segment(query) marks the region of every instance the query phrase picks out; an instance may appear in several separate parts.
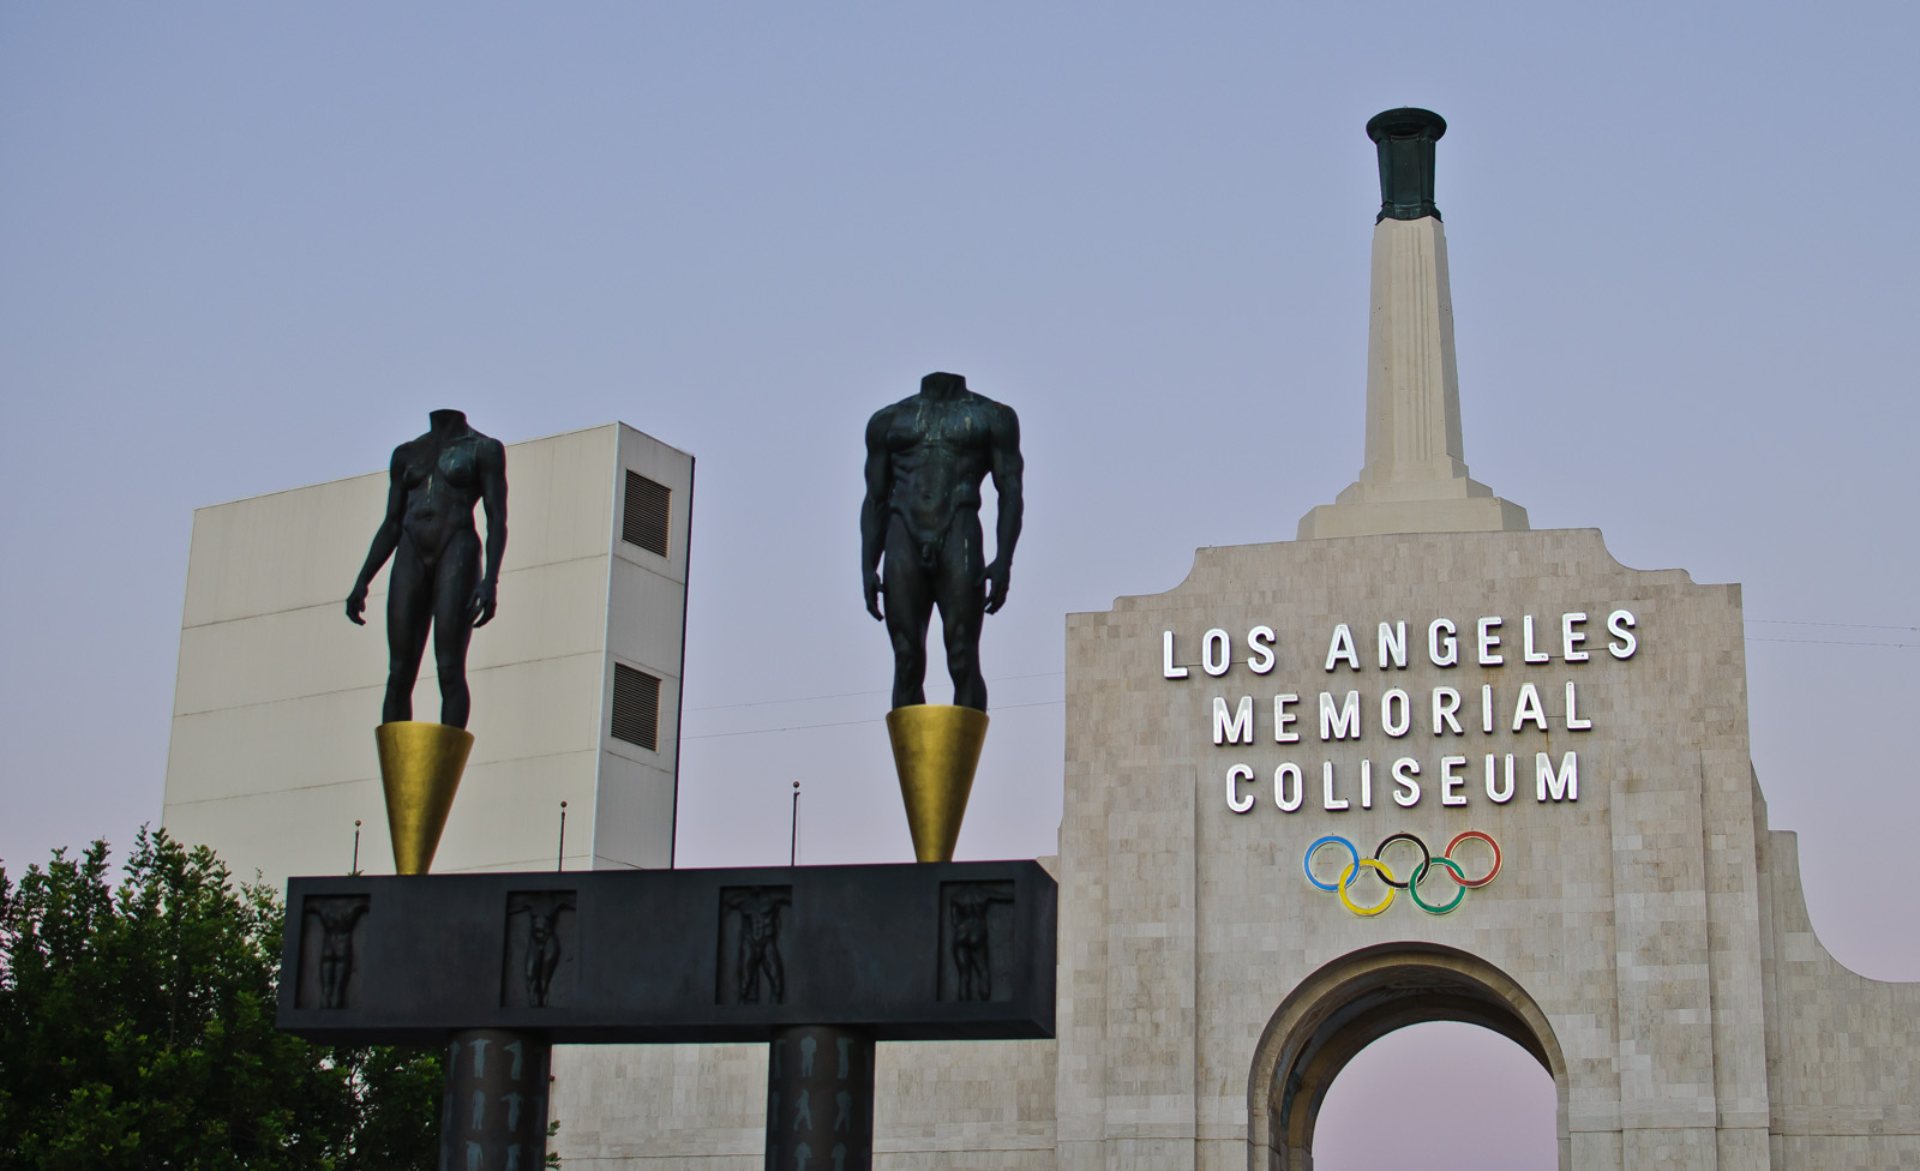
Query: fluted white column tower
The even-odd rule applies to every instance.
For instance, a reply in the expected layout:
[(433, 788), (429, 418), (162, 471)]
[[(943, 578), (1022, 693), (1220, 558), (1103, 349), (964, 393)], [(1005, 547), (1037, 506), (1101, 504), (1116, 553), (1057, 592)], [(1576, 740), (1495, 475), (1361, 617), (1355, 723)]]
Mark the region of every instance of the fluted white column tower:
[(1373, 235), (1368, 363), (1365, 465), (1356, 481), (1338, 495), (1334, 504), (1318, 506), (1300, 519), (1299, 539), (1398, 533), (1527, 530), (1527, 512), (1469, 476), (1464, 456), (1446, 244), (1442, 222), (1433, 201), (1434, 142), (1445, 132), (1445, 121), (1429, 111), (1407, 108), (1378, 114), (1366, 127), (1378, 150), (1383, 202)]

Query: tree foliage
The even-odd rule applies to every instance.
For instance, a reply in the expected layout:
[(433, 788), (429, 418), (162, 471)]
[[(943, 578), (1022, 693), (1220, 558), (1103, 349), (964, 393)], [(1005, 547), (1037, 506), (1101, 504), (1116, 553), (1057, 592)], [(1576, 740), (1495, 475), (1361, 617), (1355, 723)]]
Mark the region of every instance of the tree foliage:
[(285, 913), (271, 888), (233, 884), (226, 866), (206, 847), (188, 849), (162, 832), (141, 830), (117, 886), (109, 881), (107, 843), (97, 841), (76, 859), (57, 849), (47, 867), (31, 866), (15, 884), (0, 867), (0, 1169), (33, 1168), (39, 1171), (375, 1171), (434, 1166), (441, 1072), (438, 1053), (321, 1047), (275, 1031), (276, 983)]

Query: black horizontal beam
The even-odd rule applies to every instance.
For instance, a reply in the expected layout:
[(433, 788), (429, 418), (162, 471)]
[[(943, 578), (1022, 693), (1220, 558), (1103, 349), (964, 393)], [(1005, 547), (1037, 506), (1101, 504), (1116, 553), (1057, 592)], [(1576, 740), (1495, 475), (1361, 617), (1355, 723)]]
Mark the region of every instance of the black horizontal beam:
[(1036, 862), (1012, 861), (823, 867), (302, 878), (289, 881), (278, 1027), (311, 1040), (334, 1043), (437, 1043), (457, 1029), (500, 1029), (536, 1033), (557, 1044), (763, 1041), (785, 1026), (827, 1025), (866, 1030), (879, 1040), (1051, 1038), (1054, 1025), (1056, 884)]

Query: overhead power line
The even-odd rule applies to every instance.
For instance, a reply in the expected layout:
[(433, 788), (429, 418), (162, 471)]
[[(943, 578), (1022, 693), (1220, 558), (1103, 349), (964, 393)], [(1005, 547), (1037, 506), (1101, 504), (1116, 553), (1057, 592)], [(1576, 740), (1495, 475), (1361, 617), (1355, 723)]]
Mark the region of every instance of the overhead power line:
[[(793, 725), (777, 727), (681, 736), (682, 741), (766, 734), (790, 731), (877, 724), (882, 722), (884, 717), (868, 717), (860, 719)], [(992, 710), (997, 713), (1015, 709), (1060, 705), (1064, 704), (1064, 699), (998, 705)]]
[[(883, 688), (766, 699), (688, 708), (686, 714), (762, 707), (890, 694)], [(784, 725), (776, 727), (686, 735), (681, 740), (698, 740), (769, 734), (781, 732), (864, 725), (880, 722), (878, 717), (863, 717), (857, 719)], [(1745, 619), (1747, 625), (1769, 625), (1920, 633), (1920, 626), (1809, 620)], [(1776, 637), (1761, 635), (1746, 635), (1747, 642), (1899, 649), (1920, 649), (1920, 643)], [(996, 676), (987, 682), (996, 683), (1065, 676), (1064, 670)], [(1064, 699), (998, 705), (997, 711), (1063, 705)]]
[(1788, 625), (1898, 631), (1905, 632), (1920, 632), (1920, 626), (1854, 623), (1802, 620), (1746, 619), (1747, 624)]
[[(832, 699), (891, 694), (890, 690), (883, 688), (836, 693), (829, 693), (694, 707), (686, 709), (687, 713), (726, 710)], [(991, 684), (1027, 679), (1064, 676), (1064, 671), (997, 676), (985, 681)]]

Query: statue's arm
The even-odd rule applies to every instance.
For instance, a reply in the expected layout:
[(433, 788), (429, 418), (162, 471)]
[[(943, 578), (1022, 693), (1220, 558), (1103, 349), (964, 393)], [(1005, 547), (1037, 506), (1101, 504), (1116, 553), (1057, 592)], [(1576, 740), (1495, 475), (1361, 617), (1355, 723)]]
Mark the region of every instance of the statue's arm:
[(995, 413), (990, 433), (990, 471), (998, 499), (995, 558), (986, 571), (990, 584), (985, 607), (987, 614), (995, 613), (1003, 606), (1007, 595), (1012, 557), (1021, 532), (1024, 512), (1023, 485), (1024, 462), (1019, 447), (1019, 427), (1017, 415), (1011, 408), (1001, 405)]
[(860, 516), (863, 589), (868, 612), (876, 619), (884, 619), (880, 604), (881, 583), (878, 571), (883, 553), (887, 520), (887, 503), (891, 490), (891, 465), (886, 443), (888, 412), (883, 409), (870, 419), (866, 433), (865, 495)]
[(497, 605), (497, 584), (507, 538), (507, 488), (504, 447), (498, 440), (488, 438), (480, 450), (482, 503), (487, 519), (487, 531), (484, 573), (475, 590), (470, 609), (473, 623), (476, 627), (485, 625), (494, 616)]
[(404, 511), (406, 491), (404, 480), (403, 447), (395, 449), (390, 464), (390, 483), (386, 513), (374, 536), (366, 558), (346, 602), (346, 616), (356, 624), (364, 625), (363, 613), (371, 580), (397, 548)]

